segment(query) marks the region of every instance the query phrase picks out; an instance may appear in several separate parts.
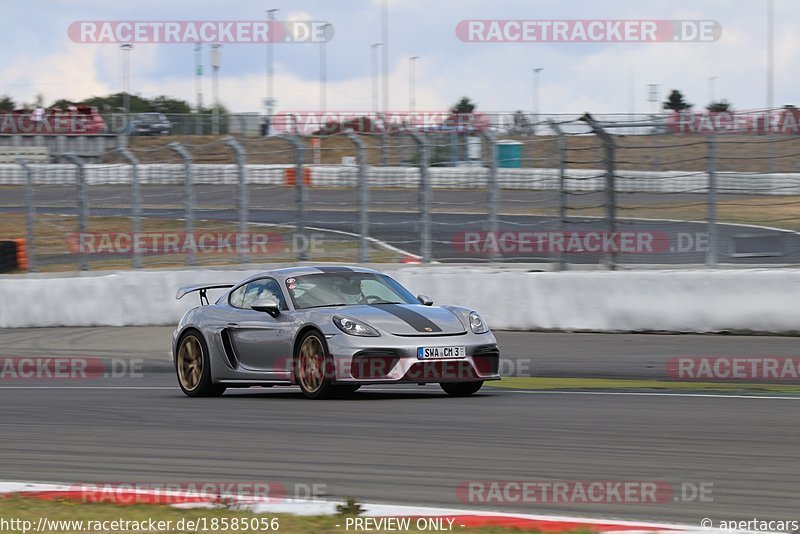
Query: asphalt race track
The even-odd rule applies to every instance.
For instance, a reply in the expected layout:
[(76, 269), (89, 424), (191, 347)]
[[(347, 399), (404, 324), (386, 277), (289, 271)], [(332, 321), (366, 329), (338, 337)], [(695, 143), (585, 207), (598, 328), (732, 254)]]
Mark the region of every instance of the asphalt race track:
[[(295, 389), (279, 388), (234, 391), (219, 399), (188, 399), (181, 394), (170, 371), (167, 353), (171, 328), (52, 328), (0, 330), (1, 356), (64, 355), (143, 360), (143, 373), (132, 377), (76, 381), (1, 382), (0, 471), (4, 480), (73, 482), (274, 481), (286, 484), (324, 484), (325, 497), (504, 510), (673, 521), (696, 525), (700, 519), (797, 519), (798, 439), (797, 416), (800, 398), (637, 393), (534, 392), (487, 388), (474, 398), (446, 398), (436, 386), (365, 389), (346, 399), (313, 402), (303, 399)], [(533, 374), (557, 376), (626, 376), (655, 376), (669, 358), (682, 355), (796, 355), (796, 339), (769, 337), (499, 333), (503, 355), (513, 361), (531, 360)], [(657, 504), (618, 503), (596, 504), (581, 503), (494, 505), (461, 502), (455, 490), (467, 480), (541, 480), (545, 479), (663, 481), (673, 484), (713, 484), (712, 502), (671, 500)]]

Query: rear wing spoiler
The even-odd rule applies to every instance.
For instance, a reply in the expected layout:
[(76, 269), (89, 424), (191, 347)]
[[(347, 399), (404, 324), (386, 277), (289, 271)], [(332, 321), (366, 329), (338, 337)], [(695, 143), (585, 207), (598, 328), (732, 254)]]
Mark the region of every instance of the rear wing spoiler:
[(203, 305), (205, 300), (205, 305), (209, 304), (207, 296), (207, 289), (225, 289), (233, 287), (236, 284), (228, 283), (218, 283), (216, 284), (199, 284), (181, 287), (178, 290), (175, 298), (178, 300), (192, 292), (199, 291), (201, 305)]

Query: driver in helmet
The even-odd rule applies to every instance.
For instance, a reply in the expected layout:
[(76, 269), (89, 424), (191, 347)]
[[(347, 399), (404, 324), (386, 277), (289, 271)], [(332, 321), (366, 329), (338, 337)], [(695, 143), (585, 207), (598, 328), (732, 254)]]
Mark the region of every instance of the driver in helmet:
[(348, 304), (356, 304), (364, 301), (364, 296), (362, 292), (361, 283), (360, 279), (342, 279), (342, 281), (339, 285), (338, 288), (344, 299)]

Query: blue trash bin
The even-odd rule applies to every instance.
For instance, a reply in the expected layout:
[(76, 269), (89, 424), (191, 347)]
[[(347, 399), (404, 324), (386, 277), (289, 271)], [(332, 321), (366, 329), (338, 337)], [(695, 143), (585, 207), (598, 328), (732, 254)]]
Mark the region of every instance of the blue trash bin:
[(509, 168), (521, 168), (521, 163), (522, 143), (516, 141), (506, 140), (497, 141), (497, 160), (498, 167)]

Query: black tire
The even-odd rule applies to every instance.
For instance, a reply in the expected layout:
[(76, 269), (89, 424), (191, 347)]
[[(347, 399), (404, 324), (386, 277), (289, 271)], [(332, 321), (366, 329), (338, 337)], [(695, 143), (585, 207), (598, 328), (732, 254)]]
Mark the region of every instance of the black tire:
[[(176, 373), (179, 385), (184, 394), (190, 397), (219, 397), (226, 391), (226, 387), (213, 383), (211, 373), (208, 347), (202, 335), (197, 330), (189, 330), (182, 335), (179, 341), (175, 362)], [(190, 357), (194, 361), (189, 361), (186, 357)], [(199, 359), (197, 354), (199, 349)], [(193, 352), (193, 357), (189, 355)]]
[(483, 385), (484, 381), (474, 381), (472, 382), (460, 382), (440, 383), (440, 386), (448, 395), (458, 397), (464, 397), (472, 395), (480, 390)]
[(323, 335), (314, 329), (305, 333), (296, 343), (295, 352), (294, 379), (305, 396), (310, 399), (322, 399), (331, 397), (338, 391), (333, 382), (333, 360), (329, 354)]

